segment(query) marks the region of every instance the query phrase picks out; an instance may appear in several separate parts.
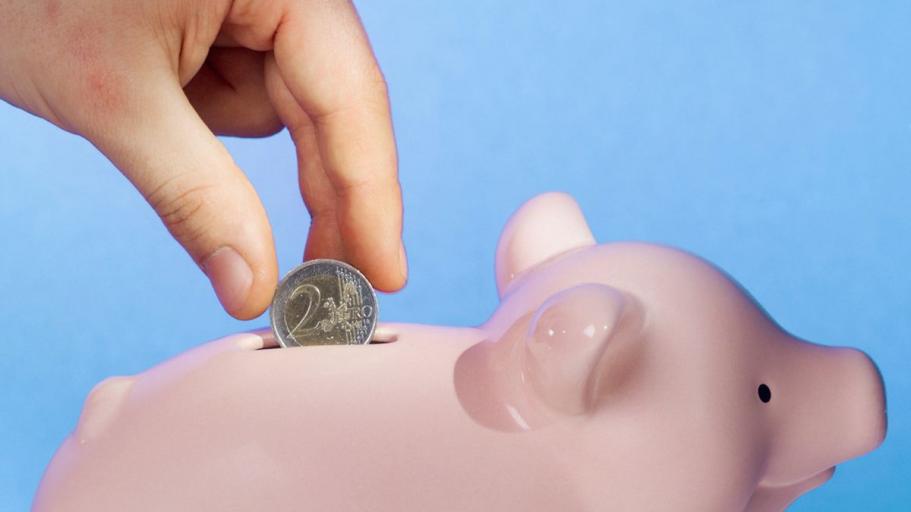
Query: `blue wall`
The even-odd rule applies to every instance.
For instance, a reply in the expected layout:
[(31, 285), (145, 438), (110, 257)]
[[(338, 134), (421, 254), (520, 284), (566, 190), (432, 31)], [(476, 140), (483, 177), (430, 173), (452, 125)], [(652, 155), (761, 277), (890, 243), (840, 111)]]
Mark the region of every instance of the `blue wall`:
[[(514, 207), (539, 192), (558, 188), (577, 196), (600, 240), (643, 239), (681, 246), (711, 259), (739, 279), (789, 331), (814, 341), (862, 347), (880, 364), (889, 394), (890, 432), (884, 445), (871, 455), (842, 465), (831, 483), (799, 500), (792, 510), (898, 510), (911, 501), (911, 276), (911, 214), (908, 207), (911, 188), (911, 5), (906, 2), (704, 2), (560, 2), (466, 2), (362, 1), (361, 12), (391, 87), (406, 205), (405, 233), (412, 275), (406, 291), (380, 299), (384, 320), (470, 324), (482, 322), (497, 303), (491, 264), (499, 230)], [(25, 510), (52, 452), (74, 425), (87, 391), (104, 376), (137, 372), (205, 340), (267, 322), (238, 323), (223, 314), (206, 281), (124, 179), (85, 142), (10, 107), (0, 105), (0, 323), (6, 330), (0, 353), (0, 509)], [(262, 194), (273, 224), (283, 273), (299, 261), (309, 222), (296, 192), (292, 146), (284, 133), (265, 141), (227, 140), (227, 144)]]

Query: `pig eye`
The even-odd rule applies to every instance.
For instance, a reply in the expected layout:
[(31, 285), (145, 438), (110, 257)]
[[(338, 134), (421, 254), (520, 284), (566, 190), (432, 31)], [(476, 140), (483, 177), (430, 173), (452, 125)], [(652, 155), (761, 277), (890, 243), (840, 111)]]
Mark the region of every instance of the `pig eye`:
[(765, 384), (761, 384), (758, 388), (758, 395), (760, 400), (764, 403), (768, 403), (771, 398), (771, 392), (769, 387)]

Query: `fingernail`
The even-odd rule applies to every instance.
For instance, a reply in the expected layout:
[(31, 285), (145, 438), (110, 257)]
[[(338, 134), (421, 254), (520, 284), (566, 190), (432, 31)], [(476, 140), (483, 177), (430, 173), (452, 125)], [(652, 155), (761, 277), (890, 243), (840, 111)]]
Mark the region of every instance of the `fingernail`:
[(403, 279), (407, 280), (408, 269), (407, 262), (407, 258), (405, 248), (402, 242), (399, 249), (399, 259), (400, 271)]
[(243, 309), (249, 292), (253, 282), (253, 274), (249, 265), (233, 248), (226, 246), (218, 249), (208, 256), (202, 263), (203, 270), (209, 278), (216, 294), (224, 309), (230, 313), (234, 313)]

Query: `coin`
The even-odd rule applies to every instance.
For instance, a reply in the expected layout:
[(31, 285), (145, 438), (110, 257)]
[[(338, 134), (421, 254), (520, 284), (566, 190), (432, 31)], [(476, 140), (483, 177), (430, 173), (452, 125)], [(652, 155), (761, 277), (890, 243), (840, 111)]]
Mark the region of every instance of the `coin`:
[(376, 296), (371, 284), (356, 268), (343, 262), (329, 259), (318, 259), (306, 262), (289, 272), (279, 284), (273, 299), (270, 315), (271, 325), (276, 338), (282, 347), (289, 347), (313, 345), (349, 345), (369, 343), (376, 327), (378, 312)]

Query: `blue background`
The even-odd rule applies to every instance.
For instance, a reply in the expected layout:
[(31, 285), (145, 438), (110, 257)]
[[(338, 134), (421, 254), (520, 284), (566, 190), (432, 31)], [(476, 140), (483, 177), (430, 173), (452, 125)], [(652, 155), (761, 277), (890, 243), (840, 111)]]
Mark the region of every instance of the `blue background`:
[[(412, 275), (405, 292), (380, 299), (384, 319), (465, 325), (482, 322), (497, 304), (492, 269), (497, 234), (509, 214), (527, 198), (552, 188), (570, 192), (580, 201), (599, 240), (642, 239), (678, 245), (709, 258), (738, 278), (790, 332), (818, 342), (856, 345), (880, 364), (889, 398), (890, 432), (881, 449), (840, 467), (832, 482), (800, 499), (792, 510), (898, 510), (911, 501), (911, 382), (909, 375), (911, 223), (908, 198), (911, 187), (911, 3), (755, 2), (661, 3), (388, 1), (361, 4), (361, 13), (390, 84), (406, 205), (405, 235)], [(6, 329), (0, 348), (0, 508), (25, 510), (52, 453), (75, 423), (87, 391), (105, 376), (138, 372), (207, 339), (266, 324), (236, 322), (223, 314), (205, 279), (131, 187), (88, 143), (3, 104), (0, 108), (0, 324)], [(260, 192), (274, 227), (282, 272), (299, 262), (309, 222), (296, 191), (293, 149), (284, 133), (266, 140), (227, 140), (227, 144)]]

